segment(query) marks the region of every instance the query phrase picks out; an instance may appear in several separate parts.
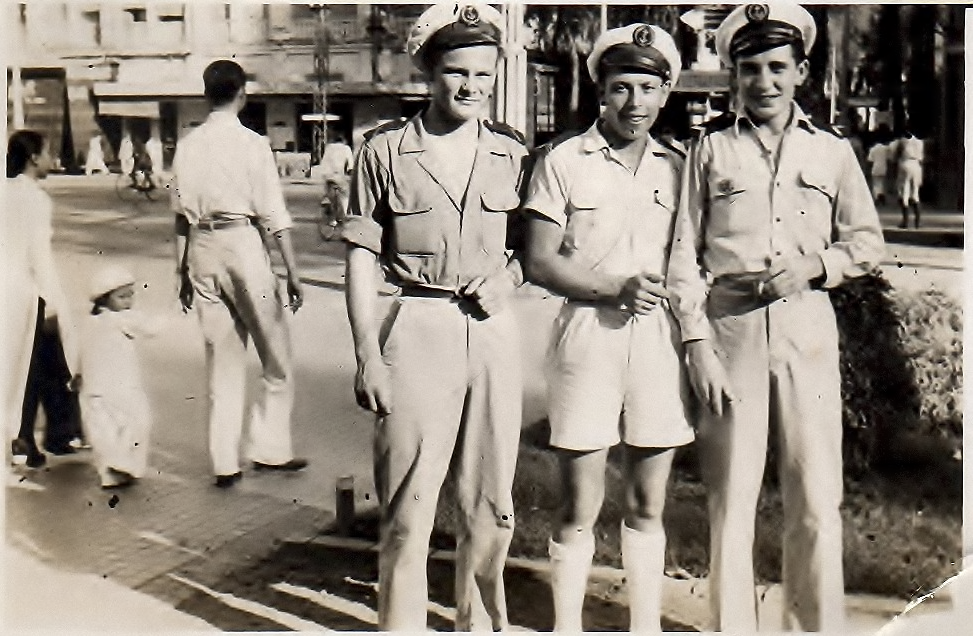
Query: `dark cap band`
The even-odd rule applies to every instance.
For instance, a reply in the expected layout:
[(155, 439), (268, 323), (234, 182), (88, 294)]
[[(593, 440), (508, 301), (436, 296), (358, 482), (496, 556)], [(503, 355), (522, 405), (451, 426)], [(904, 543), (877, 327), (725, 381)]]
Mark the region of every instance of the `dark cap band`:
[(460, 21), (451, 23), (441, 28), (432, 35), (423, 46), (423, 56), (427, 56), (434, 51), (443, 51), (478, 45), (494, 45), (500, 47), (502, 40), (502, 35), (498, 26), (484, 20), (479, 20), (472, 24), (467, 24)]
[(598, 63), (599, 71), (598, 76), (604, 78), (606, 69), (631, 69), (656, 75), (667, 81), (671, 79), (671, 67), (664, 55), (652, 46), (642, 46), (632, 43), (624, 43), (609, 47), (602, 55)]
[(730, 59), (735, 59), (741, 55), (748, 55), (757, 54), (781, 46), (793, 44), (803, 44), (802, 32), (797, 27), (786, 22), (764, 19), (749, 22), (743, 26), (734, 34), (729, 47)]

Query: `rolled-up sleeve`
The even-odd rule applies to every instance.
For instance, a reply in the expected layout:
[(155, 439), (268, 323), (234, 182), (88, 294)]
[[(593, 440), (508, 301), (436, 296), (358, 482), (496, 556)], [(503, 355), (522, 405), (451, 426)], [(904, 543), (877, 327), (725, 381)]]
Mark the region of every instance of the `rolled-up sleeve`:
[(705, 235), (704, 220), (707, 197), (706, 148), (703, 140), (697, 140), (691, 145), (683, 172), (679, 202), (667, 275), (667, 286), (670, 292), (670, 305), (680, 325), (683, 342), (707, 339), (711, 338), (711, 330), (706, 313), (706, 301), (709, 287), (702, 259)]
[(825, 269), (824, 286), (828, 288), (837, 286), (845, 280), (865, 274), (880, 263), (885, 249), (881, 225), (864, 175), (858, 166), (852, 147), (849, 143), (843, 141), (840, 160), (842, 165), (835, 201), (835, 241), (819, 254)]
[(292, 219), (287, 209), (273, 153), (267, 140), (260, 138), (258, 148), (255, 152), (255, 158), (256, 162), (253, 187), (254, 197), (254, 210), (263, 227), (270, 233), (292, 228)]
[(563, 228), (567, 226), (567, 197), (564, 186), (564, 180), (555, 158), (548, 151), (540, 155), (535, 163), (527, 190), (527, 194), (524, 209), (532, 211), (556, 223)]
[(383, 229), (380, 222), (381, 206), (389, 184), (389, 172), (379, 161), (375, 151), (367, 141), (361, 148), (356, 159), (351, 182), (347, 215), (342, 232), (342, 237), (347, 243), (363, 247), (377, 254), (381, 254)]

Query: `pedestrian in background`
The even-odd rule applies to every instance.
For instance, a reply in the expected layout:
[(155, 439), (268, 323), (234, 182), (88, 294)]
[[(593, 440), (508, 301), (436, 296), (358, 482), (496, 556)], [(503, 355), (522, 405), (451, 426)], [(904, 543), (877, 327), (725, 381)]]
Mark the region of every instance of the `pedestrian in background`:
[(911, 130), (906, 129), (901, 137), (895, 142), (894, 153), (897, 169), (898, 197), (902, 212), (902, 218), (899, 228), (908, 228), (909, 212), (912, 211), (914, 216), (914, 227), (919, 229), (921, 221), (920, 198), (919, 194), (923, 179), (924, 144), (922, 140), (915, 137)]
[(349, 187), (354, 161), (354, 155), (351, 148), (339, 133), (333, 131), (328, 133), (330, 138), (317, 170), (323, 178), (325, 185), (325, 196), (321, 203), (324, 215), (322, 219), (324, 225), (321, 229), (322, 237), (326, 240), (332, 239), (345, 218), (348, 204)]
[(102, 138), (100, 134), (95, 134), (89, 141), (88, 149), (85, 166), (85, 172), (88, 177), (96, 173), (101, 173), (108, 174), (109, 170), (105, 162), (105, 157), (102, 142)]
[[(494, 631), (508, 628), (503, 570), (515, 523), (511, 491), (520, 438), (522, 387), (517, 319), (507, 300), (523, 279), (520, 261), (508, 252), (508, 223), (518, 210), (526, 149), (521, 135), (507, 126), (486, 120), (501, 53), (502, 19), (497, 9), (482, 3), (448, 3), (431, 6), (416, 21), (407, 43), (411, 59), (430, 81), (430, 107), (412, 119), (393, 122), (369, 132), (357, 156), (343, 238), (349, 244), (346, 273), (348, 310), (358, 365), (354, 386), (359, 404), (377, 414), (374, 453), (375, 482), (381, 511), (379, 561), (379, 630), (425, 630), (428, 599), (426, 562), (440, 488), (448, 472), (456, 483), (456, 629), (473, 630), (473, 609), (483, 603)], [(375, 327), (376, 263), (401, 290), (380, 330)]]
[(702, 407), (697, 439), (710, 516), (710, 600), (715, 630), (752, 634), (758, 627), (753, 561), (755, 523), (769, 440), (775, 438), (784, 514), (782, 568), (784, 630), (841, 632), (844, 628), (843, 534), (840, 510), (843, 485), (841, 389), (838, 329), (828, 290), (877, 266), (883, 253), (882, 229), (867, 184), (850, 144), (827, 127), (816, 126), (793, 100), (796, 88), (807, 80), (816, 30), (812, 16), (800, 5), (781, 1), (735, 8), (716, 31), (717, 52), (736, 79), (741, 107), (701, 127), (687, 159), (669, 269), (670, 300), (681, 327), (691, 382)]
[[(287, 209), (269, 141), (243, 126), (238, 117), (246, 102), (245, 71), (232, 60), (216, 60), (206, 67), (203, 74), (204, 92), (212, 110), (205, 121), (181, 140), (173, 161), (174, 184), (171, 202), (175, 213), (176, 263), (180, 286), (180, 299), (187, 312), (195, 301), (205, 341), (210, 454), (218, 488), (228, 488), (241, 479), (240, 448), (243, 426), (248, 342), (252, 338), (262, 366), (261, 400), (251, 408), (248, 453), (256, 470), (293, 471), (304, 469), (308, 460), (294, 457), (291, 430), (294, 384), (288, 310), (295, 313), (303, 304), (303, 292), (290, 235), (292, 220)], [(264, 232), (278, 248), (286, 269), (286, 292), (280, 288), (263, 241)]]
[(885, 143), (883, 139), (879, 138), (869, 150), (867, 159), (870, 165), (871, 181), (871, 190), (874, 201), (878, 205), (884, 205), (886, 200), (886, 184), (887, 174), (890, 156), (890, 148), (888, 143)]
[(666, 303), (665, 279), (684, 154), (673, 142), (649, 134), (681, 71), (681, 59), (671, 35), (657, 26), (634, 24), (606, 31), (595, 42), (587, 61), (589, 75), (598, 87), (603, 115), (586, 131), (543, 148), (533, 173), (524, 208), (529, 212), (528, 279), (566, 298), (554, 327), (548, 362), (548, 411), (551, 427), (551, 444), (557, 451), (563, 488), (561, 509), (549, 547), (555, 612), (555, 632), (581, 632), (582, 607), (595, 545), (594, 527), (605, 495), (605, 475), (609, 448), (623, 441), (625, 454), (626, 513), (620, 528), (622, 557), (629, 597), (630, 632), (661, 632), (661, 596), (667, 540), (662, 518), (668, 480), (676, 447), (690, 443), (695, 438), (685, 410), (688, 387), (681, 363), (682, 349), (678, 326)]
[(158, 332), (160, 322), (133, 308), (136, 279), (131, 272), (117, 264), (101, 266), (92, 278), (89, 296), (93, 306), (84, 328), (81, 352), (81, 403), (87, 437), (93, 449), (95, 463), (103, 489), (127, 486), (146, 472), (152, 416), (150, 402), (144, 386), (136, 346), (137, 341)]
[(4, 287), (4, 315), (0, 356), (3, 361), (2, 413), (7, 431), (12, 440), (11, 449), (14, 457), (26, 457), (27, 466), (38, 467), (46, 463), (46, 456), (39, 450), (35, 437), (35, 426), (39, 406), (43, 406), (47, 422), (43, 447), (56, 455), (74, 453), (71, 442), (79, 433), (77, 398), (70, 385), (78, 369), (77, 339), (52, 252), (52, 199), (38, 184), (49, 173), (51, 161), (46, 140), (38, 132), (23, 130), (14, 133), (8, 141), (6, 156), (7, 179), (0, 236)]
[(131, 175), (134, 181), (135, 159), (134, 144), (130, 133), (127, 130), (123, 135), (118, 152), (121, 173), (127, 175)]

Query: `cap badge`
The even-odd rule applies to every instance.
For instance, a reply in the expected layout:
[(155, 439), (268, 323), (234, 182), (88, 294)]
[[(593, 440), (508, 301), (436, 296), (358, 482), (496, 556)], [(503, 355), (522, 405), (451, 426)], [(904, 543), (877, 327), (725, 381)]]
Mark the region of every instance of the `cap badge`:
[(470, 27), (475, 26), (480, 22), (480, 16), (478, 10), (473, 6), (467, 5), (462, 8), (459, 13), (459, 21), (465, 25)]
[(761, 22), (767, 20), (770, 10), (768, 4), (748, 4), (745, 9), (745, 15), (748, 20), (752, 22)]
[(732, 181), (729, 179), (721, 179), (717, 184), (717, 188), (720, 194), (724, 195), (728, 195), (734, 191), (734, 187)]
[(654, 39), (654, 33), (648, 25), (639, 25), (633, 32), (633, 41), (635, 45), (645, 48), (652, 46)]

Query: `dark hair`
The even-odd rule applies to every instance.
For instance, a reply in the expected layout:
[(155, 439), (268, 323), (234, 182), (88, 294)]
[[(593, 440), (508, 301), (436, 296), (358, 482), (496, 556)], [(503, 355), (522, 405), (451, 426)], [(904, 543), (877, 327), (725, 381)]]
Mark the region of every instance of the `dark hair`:
[(420, 52), (421, 64), (427, 74), (432, 74), (435, 70), (445, 53), (462, 48), (468, 48), (474, 46), (492, 46), (496, 49), (498, 56), (498, 62), (502, 57), (502, 50), (500, 46), (492, 43), (474, 43), (474, 44), (459, 46), (453, 46), (446, 48), (425, 45)]
[(799, 41), (792, 41), (785, 45), (768, 43), (751, 46), (733, 56), (733, 65), (736, 66), (740, 57), (757, 55), (771, 49), (781, 46), (789, 46), (792, 52), (795, 63), (799, 65), (803, 62), (809, 59), (804, 49), (803, 42)]
[(14, 133), (8, 141), (6, 159), (6, 177), (13, 178), (24, 172), (30, 161), (31, 157), (42, 154), (46, 140), (43, 135), (35, 131), (29, 130), (21, 130)]
[(239, 90), (246, 85), (246, 74), (240, 65), (230, 60), (218, 60), (209, 64), (203, 72), (204, 94), (213, 106), (222, 106), (232, 101), (236, 96)]

